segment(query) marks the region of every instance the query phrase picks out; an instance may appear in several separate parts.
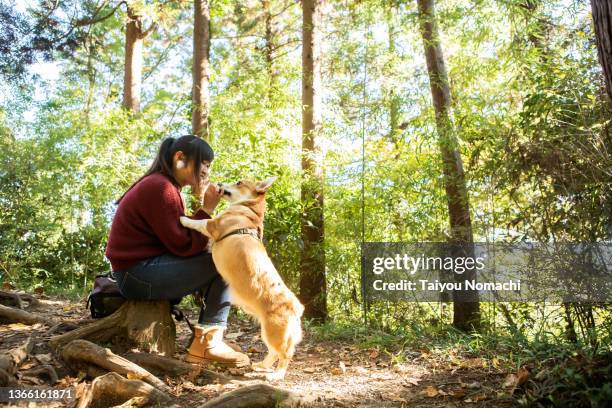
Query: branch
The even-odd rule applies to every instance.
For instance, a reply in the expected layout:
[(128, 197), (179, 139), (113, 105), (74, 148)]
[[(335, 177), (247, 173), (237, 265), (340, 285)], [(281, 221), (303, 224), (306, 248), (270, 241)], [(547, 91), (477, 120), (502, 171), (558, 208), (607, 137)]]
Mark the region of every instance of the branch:
[(142, 82), (146, 81), (157, 69), (166, 58), (172, 49), (174, 49), (178, 44), (178, 42), (173, 42), (175, 43), (170, 43), (162, 52), (157, 60), (150, 69), (144, 76), (143, 74)]
[(295, 5), (300, 3), (301, 2), (290, 1), (283, 9), (276, 13), (270, 15), (271, 18), (274, 18), (282, 14), (290, 8)]
[[(96, 24), (109, 18), (114, 15), (114, 14), (119, 7), (124, 3), (127, 7), (127, 2), (125, 1), (121, 1), (106, 15), (101, 17), (95, 18), (97, 15), (100, 9), (89, 19), (81, 19), (76, 22), (75, 27), (79, 27)], [(106, 2), (102, 4), (104, 5)]]
[(277, 45), (273, 47), (273, 51), (275, 51), (281, 48), (291, 44), (297, 43), (301, 43), (302, 40), (299, 38), (294, 38), (296, 39), (289, 40), (283, 44)]
[(223, 39), (227, 39), (232, 40), (230, 39), (248, 38), (252, 37), (256, 38), (265, 39), (265, 37), (257, 34), (243, 34), (245, 35), (227, 36), (211, 36), (211, 40)]
[(146, 38), (157, 26), (157, 23), (155, 22), (151, 24), (150, 27), (139, 35), (139, 38), (142, 39)]

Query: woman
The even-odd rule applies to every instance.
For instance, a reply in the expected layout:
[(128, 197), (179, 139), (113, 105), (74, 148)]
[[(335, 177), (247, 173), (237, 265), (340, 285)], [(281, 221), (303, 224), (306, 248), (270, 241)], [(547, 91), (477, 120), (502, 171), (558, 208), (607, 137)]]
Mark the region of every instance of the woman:
[(189, 348), (186, 360), (192, 362), (215, 361), (226, 365), (243, 366), (250, 364), (248, 356), (233, 349), (223, 342), (223, 334), (230, 308), (229, 289), (216, 270), (210, 253), (206, 251), (208, 239), (200, 233), (182, 226), (178, 220), (185, 212), (180, 189), (189, 184), (200, 201), (200, 207), (191, 218), (198, 219), (208, 219), (224, 193), (209, 185), (209, 170), (215, 154), (207, 142), (193, 135), (176, 138), (168, 138), (163, 141), (156, 158), (147, 172), (121, 197), (112, 225), (106, 251), (123, 296), (129, 299), (152, 300), (177, 300), (200, 289), (205, 296), (205, 306), (201, 309), (193, 341)]

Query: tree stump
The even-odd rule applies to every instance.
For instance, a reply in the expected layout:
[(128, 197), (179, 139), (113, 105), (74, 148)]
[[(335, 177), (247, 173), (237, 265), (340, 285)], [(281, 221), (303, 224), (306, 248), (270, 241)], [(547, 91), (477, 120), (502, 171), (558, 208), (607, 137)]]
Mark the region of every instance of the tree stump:
[(84, 327), (51, 338), (49, 344), (57, 350), (75, 339), (84, 339), (96, 343), (107, 342), (115, 338), (125, 339), (137, 346), (140, 350), (159, 354), (170, 357), (174, 355), (175, 349), (176, 327), (170, 312), (171, 308), (168, 301), (140, 301), (128, 300), (113, 314), (92, 323)]

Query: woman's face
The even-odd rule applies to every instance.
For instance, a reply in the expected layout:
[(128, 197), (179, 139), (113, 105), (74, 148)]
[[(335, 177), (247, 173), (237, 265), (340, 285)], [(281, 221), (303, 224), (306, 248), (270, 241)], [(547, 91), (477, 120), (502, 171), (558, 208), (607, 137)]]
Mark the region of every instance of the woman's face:
[[(196, 163), (192, 160), (187, 160), (184, 154), (180, 151), (175, 154), (173, 161), (173, 173), (174, 177), (181, 186), (182, 187), (189, 185), (195, 187), (197, 180), (195, 176), (195, 168)], [(212, 163), (206, 160), (202, 162), (200, 169), (200, 182), (208, 182)], [(177, 165), (179, 161), (183, 161), (183, 166), (179, 166)]]

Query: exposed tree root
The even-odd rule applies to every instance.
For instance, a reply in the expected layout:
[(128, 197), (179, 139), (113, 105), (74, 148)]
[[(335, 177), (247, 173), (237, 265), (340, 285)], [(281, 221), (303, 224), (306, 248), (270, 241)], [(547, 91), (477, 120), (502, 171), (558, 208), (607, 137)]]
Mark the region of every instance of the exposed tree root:
[(168, 376), (175, 377), (192, 373), (199, 371), (199, 367), (184, 362), (173, 358), (151, 354), (134, 352), (124, 354), (123, 357), (157, 375), (163, 374)]
[(21, 299), (19, 295), (15, 293), (10, 292), (0, 291), (0, 304), (11, 307), (15, 307), (19, 309), (23, 309), (23, 307)]
[(0, 291), (0, 303), (6, 306), (15, 307), (19, 309), (24, 309), (23, 303), (25, 300), (28, 304), (28, 307), (33, 308), (40, 306), (40, 301), (33, 296), (25, 293), (17, 293), (2, 291)]
[(140, 406), (148, 404), (158, 404), (162, 406), (170, 406), (172, 400), (169, 395), (148, 384), (143, 381), (133, 379), (129, 380), (114, 372), (110, 372), (95, 379), (79, 401), (77, 408), (90, 408), (107, 407), (122, 404), (128, 401), (137, 405), (125, 405), (128, 406)]
[(17, 381), (15, 377), (11, 374), (2, 369), (0, 369), (0, 387), (13, 386), (17, 385)]
[(54, 319), (45, 317), (40, 315), (31, 313), (24, 310), (6, 306), (0, 304), (0, 321), (9, 322), (21, 323), (28, 324), (33, 324), (40, 323), (52, 326), (58, 323), (58, 321)]
[(313, 401), (302, 396), (293, 393), (289, 391), (273, 387), (266, 384), (258, 384), (250, 386), (243, 387), (221, 395), (209, 401), (199, 408), (263, 408), (286, 407), (303, 407), (314, 406)]
[(27, 358), (31, 352), (33, 345), (32, 340), (30, 336), (23, 345), (13, 349), (6, 353), (0, 354), (0, 386), (16, 385), (16, 380), (14, 375), (19, 367)]
[(45, 334), (46, 336), (50, 336), (56, 333), (57, 332), (62, 332), (71, 331), (76, 329), (79, 328), (79, 325), (73, 322), (65, 321), (66, 322), (61, 322), (56, 324), (49, 329)]
[(39, 366), (26, 370), (19, 372), (23, 379), (23, 375), (27, 376), (40, 377), (43, 375), (48, 378), (48, 382), (52, 385), (58, 382), (59, 379), (55, 369), (52, 365), (48, 364), (44, 364)]
[(37, 308), (41, 306), (41, 302), (35, 297), (32, 295), (25, 293), (20, 293), (18, 294), (22, 302), (24, 301), (28, 302), (28, 308)]
[(146, 369), (150, 372), (158, 376), (165, 375), (172, 377), (176, 377), (185, 375), (191, 378), (201, 378), (205, 380), (205, 383), (216, 383), (225, 384), (231, 382), (233, 379), (217, 372), (205, 369), (200, 365), (196, 365), (188, 363), (172, 358), (144, 353), (130, 352), (122, 356)]
[(173, 356), (175, 349), (176, 328), (170, 312), (169, 301), (126, 301), (116, 312), (111, 315), (83, 327), (64, 334), (52, 337), (50, 341), (51, 346), (58, 349), (76, 339), (85, 339), (97, 343), (105, 342), (117, 336), (127, 339), (134, 343), (142, 350), (157, 353), (168, 356)]
[(78, 371), (84, 371), (91, 375), (99, 374), (101, 370), (107, 370), (131, 377), (140, 379), (165, 392), (170, 392), (169, 387), (158, 378), (143, 368), (120, 356), (113, 353), (108, 349), (104, 348), (85, 340), (73, 340), (62, 349), (61, 353), (62, 357), (70, 367)]
[(226, 384), (232, 381), (232, 378), (216, 372), (209, 370), (205, 369), (201, 369), (198, 374), (198, 378), (203, 379), (203, 382), (207, 384), (212, 384), (217, 383), (222, 384)]

